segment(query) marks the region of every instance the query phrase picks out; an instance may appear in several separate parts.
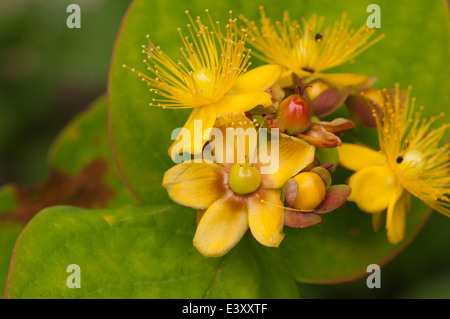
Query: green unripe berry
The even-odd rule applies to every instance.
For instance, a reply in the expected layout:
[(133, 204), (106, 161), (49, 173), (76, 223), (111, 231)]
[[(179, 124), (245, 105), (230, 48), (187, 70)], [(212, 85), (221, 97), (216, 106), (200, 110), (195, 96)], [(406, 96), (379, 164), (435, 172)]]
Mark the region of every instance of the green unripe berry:
[(247, 164), (234, 164), (230, 171), (229, 180), (229, 185), (233, 192), (240, 195), (243, 195), (251, 193), (255, 191), (259, 188), (261, 181), (261, 177), (259, 172), (253, 165)]

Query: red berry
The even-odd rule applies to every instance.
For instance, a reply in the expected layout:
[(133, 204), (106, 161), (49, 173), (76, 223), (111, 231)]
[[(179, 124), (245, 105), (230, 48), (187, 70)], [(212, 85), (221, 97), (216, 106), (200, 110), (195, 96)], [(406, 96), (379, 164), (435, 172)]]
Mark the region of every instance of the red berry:
[(310, 106), (307, 100), (297, 93), (288, 97), (281, 102), (278, 108), (276, 113), (277, 119), (281, 124), (285, 126), (287, 134), (292, 135), (299, 134), (304, 132), (310, 127), (312, 116), (312, 111)]

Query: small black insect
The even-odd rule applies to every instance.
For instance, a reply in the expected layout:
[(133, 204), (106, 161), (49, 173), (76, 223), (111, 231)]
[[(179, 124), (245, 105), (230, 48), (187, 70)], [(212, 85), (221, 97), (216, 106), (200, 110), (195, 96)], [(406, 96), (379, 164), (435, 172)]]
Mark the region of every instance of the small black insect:
[(323, 34), (321, 33), (317, 33), (315, 36), (315, 40), (317, 41), (322, 39), (323, 38)]
[(314, 69), (303, 67), (302, 70), (307, 72), (314, 73)]
[(403, 157), (402, 156), (398, 156), (396, 159), (396, 162), (399, 164), (403, 162)]

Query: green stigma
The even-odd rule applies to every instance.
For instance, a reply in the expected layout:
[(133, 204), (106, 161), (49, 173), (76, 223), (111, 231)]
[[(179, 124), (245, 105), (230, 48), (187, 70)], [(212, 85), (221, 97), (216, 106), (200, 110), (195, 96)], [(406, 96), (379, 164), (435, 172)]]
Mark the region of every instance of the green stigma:
[(234, 164), (230, 171), (229, 180), (229, 185), (233, 192), (240, 195), (243, 195), (251, 193), (255, 191), (259, 188), (261, 181), (261, 177), (259, 172), (253, 165), (246, 163), (244, 164)]

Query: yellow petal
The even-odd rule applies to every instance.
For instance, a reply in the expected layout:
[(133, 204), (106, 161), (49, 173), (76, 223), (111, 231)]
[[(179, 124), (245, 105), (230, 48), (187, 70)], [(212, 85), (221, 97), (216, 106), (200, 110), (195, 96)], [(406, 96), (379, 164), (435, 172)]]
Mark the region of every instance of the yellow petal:
[(257, 241), (266, 246), (273, 247), (278, 247), (284, 237), (283, 231), (284, 221), (284, 209), (283, 204), (280, 199), (280, 191), (268, 189), (261, 189), (258, 193), (248, 199), (248, 217), (250, 230)]
[(369, 77), (362, 75), (357, 74), (339, 73), (334, 74), (314, 73), (314, 77), (320, 78), (327, 82), (330, 85), (339, 89), (348, 86), (358, 87), (367, 86), (371, 85)]
[(248, 229), (247, 205), (245, 201), (230, 194), (221, 198), (210, 206), (201, 219), (198, 225), (194, 239), (194, 245), (199, 251), (203, 255), (207, 257), (216, 257), (224, 255), (236, 245)]
[(258, 150), (258, 164), (261, 174), (261, 182), (264, 188), (280, 189), (288, 180), (299, 172), (314, 160), (315, 147), (305, 142), (288, 139), (280, 136), (278, 142), (271, 142), (261, 145)]
[(221, 116), (216, 122), (214, 127), (218, 129), (212, 132), (211, 139), (211, 146), (214, 150), (214, 155), (216, 163), (244, 163), (253, 154), (257, 144), (257, 134), (258, 132), (253, 124), (244, 113), (230, 114), (227, 116)]
[(205, 209), (225, 194), (226, 190), (224, 183), (224, 169), (217, 164), (211, 163), (212, 164), (202, 163), (182, 163), (175, 166), (168, 170), (164, 175), (162, 186), (166, 188), (171, 199), (179, 204), (199, 209)]
[(225, 115), (226, 113), (233, 112), (241, 113), (242, 112), (246, 112), (254, 108), (255, 106), (260, 105), (267, 106), (272, 105), (271, 97), (269, 93), (264, 92), (255, 92), (240, 94), (228, 94), (223, 97), (220, 101), (215, 104), (217, 114)]
[(386, 165), (381, 166), (373, 166), (362, 169), (355, 173), (350, 177), (348, 185), (351, 187), (352, 191), (348, 200), (356, 203), (360, 209), (368, 213), (379, 213), (387, 208), (391, 199), (395, 192), (396, 186), (396, 177), (390, 168)]
[[(204, 136), (205, 131), (213, 127), (217, 115), (216, 110), (216, 106), (213, 104), (195, 108), (186, 122), (184, 126), (185, 130), (180, 133), (169, 149), (169, 155), (174, 159), (177, 152), (180, 151), (186, 152), (192, 154), (197, 154), (202, 152), (203, 145), (209, 140)], [(175, 146), (176, 152), (172, 152)]]
[(387, 212), (386, 223), (387, 235), (388, 239), (392, 244), (396, 244), (401, 241), (404, 237), (405, 227), (405, 217), (410, 208), (410, 194), (406, 191), (400, 186), (399, 186), (390, 200)]
[(277, 82), (282, 72), (282, 67), (278, 65), (272, 64), (268, 64), (254, 69), (245, 73), (245, 74), (239, 77), (234, 84), (231, 90), (232, 94), (241, 93), (247, 93), (252, 92), (263, 91), (267, 89)]
[(289, 87), (293, 85), (292, 75), (293, 71), (291, 70), (284, 70), (281, 75), (278, 81), (277, 82), (278, 85), (283, 88)]
[(347, 143), (343, 143), (342, 146), (338, 147), (337, 148), (339, 155), (339, 160), (342, 166), (346, 168), (351, 170), (356, 171), (372, 166), (380, 165), (385, 164), (386, 160), (385, 156), (381, 153), (373, 150), (365, 146)]

